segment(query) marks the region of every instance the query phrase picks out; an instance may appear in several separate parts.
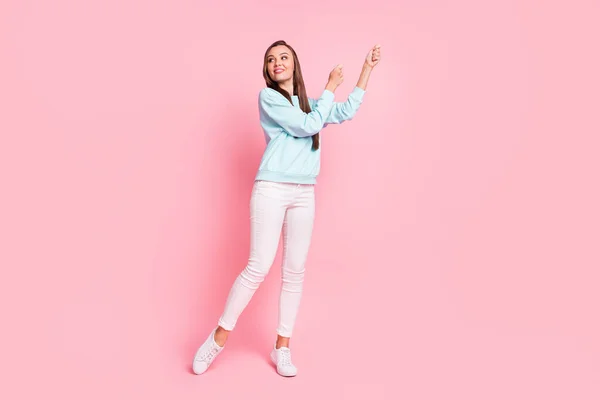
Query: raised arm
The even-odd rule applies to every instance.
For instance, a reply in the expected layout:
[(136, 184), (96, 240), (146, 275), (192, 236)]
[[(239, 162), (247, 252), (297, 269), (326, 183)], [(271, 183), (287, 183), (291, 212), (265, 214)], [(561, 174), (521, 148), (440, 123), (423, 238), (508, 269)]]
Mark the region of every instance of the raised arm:
[(306, 113), (299, 108), (293, 106), (281, 93), (269, 88), (264, 88), (259, 95), (259, 108), (261, 120), (269, 120), (275, 123), (292, 136), (301, 137), (307, 137), (312, 136), (319, 132), (323, 127), (327, 117), (331, 111), (335, 94), (326, 88), (319, 99), (315, 101), (314, 106), (310, 113)]
[(276, 90), (269, 88), (264, 88), (259, 95), (259, 103), (260, 117), (261, 121), (267, 121), (274, 122), (290, 135), (297, 137), (309, 137), (318, 133), (324, 126), (333, 106), (334, 92), (343, 80), (341, 66), (338, 66), (330, 73), (328, 81), (320, 98), (311, 104), (311, 112), (306, 113), (301, 109), (292, 105), (292, 103)]
[[(365, 59), (357, 84), (345, 102), (335, 102), (330, 113), (326, 118), (325, 124), (338, 124), (353, 118), (362, 103), (370, 75), (374, 67), (379, 63), (380, 57), (380, 45), (377, 45), (370, 49)], [(311, 99), (311, 107), (316, 101)]]
[(376, 45), (370, 50), (365, 59), (361, 73), (356, 86), (366, 91), (367, 84), (371, 73), (374, 67), (379, 63), (380, 59), (380, 45)]
[[(352, 119), (355, 115), (363, 101), (365, 90), (357, 86), (352, 91), (345, 102), (334, 102), (330, 113), (326, 116), (325, 125), (330, 124), (339, 124), (345, 121)], [(312, 109), (317, 100), (309, 99)]]

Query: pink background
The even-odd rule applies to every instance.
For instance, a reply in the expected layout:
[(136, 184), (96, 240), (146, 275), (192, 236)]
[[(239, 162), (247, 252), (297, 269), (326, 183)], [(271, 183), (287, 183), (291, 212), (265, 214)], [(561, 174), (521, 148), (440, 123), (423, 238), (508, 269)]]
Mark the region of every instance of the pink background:
[[(234, 2), (98, 0), (7, 1), (0, 5), (1, 242), (2, 398), (121, 399), (474, 399), (600, 399), (599, 249), (599, 74), (599, 1), (271, 1)], [(362, 108), (354, 121), (325, 130), (314, 239), (308, 262), (304, 300), (292, 345), (300, 374), (294, 379), (280, 378), (266, 360), (276, 325), (280, 257), (244, 315), (224, 352), (206, 375), (194, 376), (190, 369), (193, 354), (217, 320), (233, 279), (245, 265), (249, 243), (249, 200), (252, 181), (265, 144), (256, 114), (263, 53), (268, 44), (284, 38), (298, 50), (310, 96), (319, 96), (333, 65), (344, 63), (346, 80), (336, 97), (342, 101), (352, 89), (369, 46), (382, 44), (382, 62), (373, 73)]]

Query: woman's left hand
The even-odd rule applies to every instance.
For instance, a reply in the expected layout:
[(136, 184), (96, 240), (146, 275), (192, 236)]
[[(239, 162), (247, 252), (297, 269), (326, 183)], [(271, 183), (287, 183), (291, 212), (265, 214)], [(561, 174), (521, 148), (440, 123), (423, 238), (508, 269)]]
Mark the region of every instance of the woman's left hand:
[(380, 45), (376, 45), (371, 49), (370, 50), (365, 60), (365, 64), (372, 68), (378, 64), (380, 60)]

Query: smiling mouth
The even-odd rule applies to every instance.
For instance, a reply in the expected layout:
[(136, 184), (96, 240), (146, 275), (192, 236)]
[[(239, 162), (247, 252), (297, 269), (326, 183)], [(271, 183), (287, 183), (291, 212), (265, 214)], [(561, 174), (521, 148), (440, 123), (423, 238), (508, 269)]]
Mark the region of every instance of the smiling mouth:
[(274, 72), (276, 74), (280, 73), (284, 71), (284, 69), (278, 68), (279, 69), (275, 69)]

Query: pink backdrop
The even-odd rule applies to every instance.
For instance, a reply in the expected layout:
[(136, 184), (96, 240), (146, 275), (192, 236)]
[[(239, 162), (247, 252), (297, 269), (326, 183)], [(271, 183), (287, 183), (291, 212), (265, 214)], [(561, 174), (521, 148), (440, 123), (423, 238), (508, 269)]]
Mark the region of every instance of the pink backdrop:
[[(600, 393), (599, 251), (599, 76), (600, 3), (596, 1), (368, 1), (236, 2), (97, 0), (7, 1), (0, 6), (1, 222), (2, 398), (123, 399), (474, 399), (599, 399)], [(263, 51), (277, 39), (285, 39), (298, 49), (310, 96), (319, 96), (333, 65), (344, 63), (346, 80), (336, 97), (344, 100), (355, 83), (369, 46), (382, 44), (382, 62), (373, 72), (364, 104), (354, 121), (325, 130), (314, 239), (308, 262), (304, 300), (292, 344), (300, 374), (294, 380), (280, 378), (266, 361), (276, 325), (280, 257), (242, 318), (225, 351), (205, 376), (194, 376), (189, 369), (193, 353), (217, 320), (233, 278), (245, 265), (249, 243), (248, 205), (252, 183), (264, 145), (257, 114)]]

